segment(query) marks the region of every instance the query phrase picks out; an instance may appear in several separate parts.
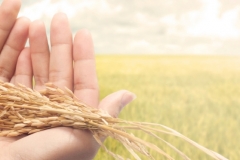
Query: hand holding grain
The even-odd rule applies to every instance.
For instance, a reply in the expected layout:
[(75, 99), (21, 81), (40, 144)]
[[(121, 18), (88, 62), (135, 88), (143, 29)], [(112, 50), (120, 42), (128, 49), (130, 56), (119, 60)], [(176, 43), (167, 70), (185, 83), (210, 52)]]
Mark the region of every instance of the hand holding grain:
[[(15, 20), (20, 7), (20, 1), (16, 0), (5, 0), (2, 4), (0, 10), (0, 21), (5, 23), (0, 23), (0, 47), (2, 47), (0, 62), (0, 79), (6, 82), (10, 82), (14, 84), (21, 83), (28, 87), (32, 88), (32, 76), (34, 76), (36, 85), (34, 89), (39, 91), (43, 89), (46, 82), (52, 82), (56, 85), (61, 88), (67, 87), (74, 92), (76, 97), (91, 106), (109, 111), (110, 115), (117, 116), (123, 104), (127, 104), (133, 99), (134, 95), (127, 91), (120, 91), (112, 94), (105, 98), (102, 102), (98, 103), (98, 85), (95, 67), (95, 63), (93, 43), (89, 32), (85, 30), (79, 31), (76, 35), (73, 43), (69, 24), (66, 15), (61, 13), (55, 15), (52, 21), (51, 28), (51, 54), (48, 46), (44, 24), (40, 21), (35, 21), (30, 24), (29, 32), (30, 44), (30, 48), (24, 49), (24, 47), (28, 34), (29, 20), (25, 18), (18, 19), (14, 25)], [(30, 160), (45, 159), (61, 159), (65, 160), (69, 159), (73, 160), (78, 159), (86, 160), (94, 158), (99, 146), (89, 131), (62, 127), (47, 130), (28, 136), (24, 136), (12, 138), (0, 137), (0, 144), (1, 149), (0, 154), (0, 159), (26, 159)]]

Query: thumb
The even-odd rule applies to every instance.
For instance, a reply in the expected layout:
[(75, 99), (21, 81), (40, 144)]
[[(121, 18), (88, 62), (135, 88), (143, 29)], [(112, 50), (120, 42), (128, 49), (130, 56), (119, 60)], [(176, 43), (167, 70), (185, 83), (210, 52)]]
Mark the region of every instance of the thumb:
[(115, 92), (109, 95), (102, 100), (99, 105), (99, 109), (103, 110), (109, 113), (111, 116), (116, 117), (118, 116), (123, 107), (124, 107), (136, 98), (136, 95), (126, 90), (122, 90)]

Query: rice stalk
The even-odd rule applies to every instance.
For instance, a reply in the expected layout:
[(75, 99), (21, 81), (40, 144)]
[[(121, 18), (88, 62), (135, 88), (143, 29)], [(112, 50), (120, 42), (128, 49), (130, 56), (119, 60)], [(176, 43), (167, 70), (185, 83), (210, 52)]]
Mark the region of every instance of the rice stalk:
[(150, 150), (154, 150), (168, 159), (173, 160), (173, 158), (166, 153), (159, 147), (154, 144), (143, 140), (126, 131), (130, 130), (139, 130), (163, 142), (179, 154), (184, 160), (190, 160), (190, 158), (178, 149), (158, 135), (156, 134), (161, 133), (178, 137), (188, 142), (192, 145), (201, 150), (216, 160), (228, 160), (219, 154), (204, 147), (184, 136), (178, 132), (168, 127), (162, 125), (143, 122), (133, 122), (111, 117), (108, 113), (95, 109), (84, 104), (79, 101), (70, 90), (66, 88), (62, 90), (50, 83), (46, 83), (46, 89), (40, 93), (24, 86), (20, 84), (16, 86), (10, 83), (0, 82), (0, 136), (9, 137), (18, 136), (24, 134), (31, 134), (55, 127), (71, 127), (77, 129), (87, 129), (92, 132), (93, 136), (106, 152), (117, 160), (123, 160), (123, 157), (112, 152), (107, 149), (102, 142), (100, 137), (107, 136), (111, 137), (123, 144), (126, 149), (136, 160), (140, 160), (139, 153), (145, 156), (149, 159), (156, 159), (150, 154)]

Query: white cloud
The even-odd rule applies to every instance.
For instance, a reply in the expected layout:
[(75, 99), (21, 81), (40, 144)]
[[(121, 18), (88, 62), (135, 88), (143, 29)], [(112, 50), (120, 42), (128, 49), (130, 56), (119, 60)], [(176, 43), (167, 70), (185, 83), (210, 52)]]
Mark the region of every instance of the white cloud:
[(240, 12), (240, 7), (237, 7), (231, 10), (225, 12), (220, 15), (220, 4), (218, 0), (214, 0), (208, 1), (209, 0), (204, 0), (205, 6), (203, 10), (199, 10), (198, 12), (189, 13), (190, 20), (192, 21), (190, 26), (187, 27), (187, 34), (195, 36), (204, 36), (224, 38), (229, 38), (233, 37), (235, 38), (240, 36), (240, 30), (236, 27), (236, 23), (238, 18), (239, 10)]
[(31, 20), (40, 19), (45, 12), (46, 8), (46, 6), (49, 6), (50, 4), (50, 0), (43, 0), (45, 1), (40, 1), (36, 2), (33, 4), (26, 7), (22, 8), (20, 12), (19, 17), (24, 16), (28, 17)]
[(169, 26), (173, 26), (177, 25), (177, 20), (175, 15), (173, 14), (168, 15), (164, 16), (159, 19), (160, 22), (163, 23), (167, 24)]
[(38, 19), (43, 19), (48, 29), (52, 17), (56, 12), (60, 11), (64, 12), (68, 15), (70, 23), (74, 32), (82, 28), (88, 28), (92, 33), (95, 44), (96, 52), (101, 53), (185, 53), (189, 54), (194, 53), (198, 54), (203, 53), (240, 53), (240, 1), (230, 0), (171, 0), (167, 1), (161, 0), (152, 0), (151, 3), (145, 1), (131, 0), (133, 1), (125, 0), (118, 1), (116, 0), (44, 0), (36, 1), (22, 0), (23, 7), (20, 15), (28, 16), (31, 20)]

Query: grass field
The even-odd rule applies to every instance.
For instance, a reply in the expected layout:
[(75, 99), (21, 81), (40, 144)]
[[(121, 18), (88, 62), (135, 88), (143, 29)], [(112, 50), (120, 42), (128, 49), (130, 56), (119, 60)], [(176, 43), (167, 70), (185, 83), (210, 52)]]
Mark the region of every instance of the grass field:
[[(240, 158), (240, 72), (240, 57), (234, 56), (154, 56), (138, 55), (134, 56), (124, 55), (97, 55), (97, 66), (100, 88), (101, 98), (112, 92), (122, 89), (126, 89), (135, 93), (138, 98), (124, 109), (119, 117), (127, 120), (152, 122), (166, 125), (178, 131), (202, 145), (219, 153), (232, 160), (236, 160)], [(195, 160), (212, 159), (186, 143), (173, 137), (162, 136), (167, 140), (179, 148), (191, 158)], [(108, 139), (105, 143), (110, 150), (126, 157), (130, 155), (127, 151), (116, 142)], [(112, 158), (104, 153), (101, 149), (95, 159), (111, 160)], [(177, 159), (180, 159), (174, 152), (164, 145), (159, 144), (162, 149)], [(146, 136), (136, 134), (145, 140)], [(162, 157), (156, 157), (156, 159), (162, 159)]]

